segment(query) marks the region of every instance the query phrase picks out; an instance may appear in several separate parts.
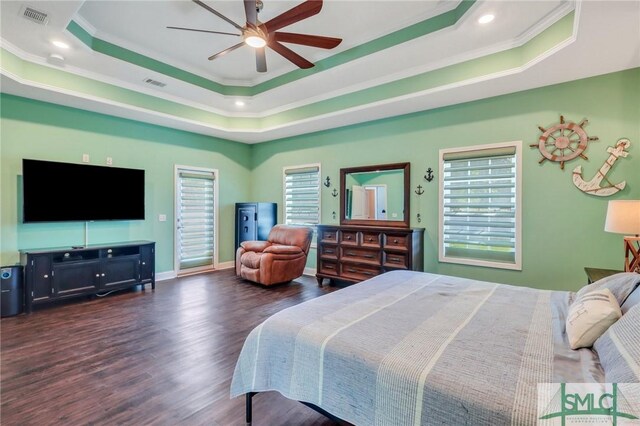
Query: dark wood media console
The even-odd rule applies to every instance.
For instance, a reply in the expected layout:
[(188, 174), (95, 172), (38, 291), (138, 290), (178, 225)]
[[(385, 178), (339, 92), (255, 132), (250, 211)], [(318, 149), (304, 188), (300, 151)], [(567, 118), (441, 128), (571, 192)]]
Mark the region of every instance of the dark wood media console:
[(77, 248), (70, 247), (26, 250), (20, 250), (21, 262), (25, 270), (24, 300), (26, 313), (30, 313), (33, 305), (48, 303), (72, 297), (101, 293), (133, 286), (149, 284), (155, 289), (155, 242), (147, 241), (134, 241), (129, 242), (93, 245)]

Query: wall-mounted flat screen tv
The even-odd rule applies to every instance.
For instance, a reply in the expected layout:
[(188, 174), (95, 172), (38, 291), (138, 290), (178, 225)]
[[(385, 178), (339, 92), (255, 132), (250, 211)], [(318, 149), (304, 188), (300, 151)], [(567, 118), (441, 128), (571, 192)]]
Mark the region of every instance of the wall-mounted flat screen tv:
[(27, 159), (23, 159), (23, 219), (24, 223), (35, 222), (125, 220), (143, 220), (145, 216), (145, 175), (144, 170), (65, 163)]

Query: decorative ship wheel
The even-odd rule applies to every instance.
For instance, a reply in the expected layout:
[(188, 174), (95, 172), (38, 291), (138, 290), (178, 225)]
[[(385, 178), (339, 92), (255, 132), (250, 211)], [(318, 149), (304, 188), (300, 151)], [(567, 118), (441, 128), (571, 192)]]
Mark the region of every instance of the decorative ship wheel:
[(531, 144), (530, 147), (537, 147), (543, 156), (538, 163), (542, 163), (547, 160), (556, 162), (560, 162), (560, 166), (564, 171), (564, 163), (579, 156), (584, 159), (588, 159), (583, 153), (586, 149), (589, 141), (595, 141), (599, 139), (598, 137), (589, 137), (583, 128), (588, 122), (587, 118), (577, 124), (571, 121), (565, 122), (564, 118), (561, 114), (559, 123), (547, 129), (540, 126), (537, 127), (543, 132), (537, 144)]

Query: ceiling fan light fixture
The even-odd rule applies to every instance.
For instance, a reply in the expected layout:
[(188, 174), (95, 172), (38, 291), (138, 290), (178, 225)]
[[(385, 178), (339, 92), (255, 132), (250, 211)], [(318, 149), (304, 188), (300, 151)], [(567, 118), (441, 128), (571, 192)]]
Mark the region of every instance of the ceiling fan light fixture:
[(265, 39), (256, 35), (250, 35), (245, 38), (245, 43), (250, 46), (256, 48), (260, 48), (266, 46), (267, 43)]

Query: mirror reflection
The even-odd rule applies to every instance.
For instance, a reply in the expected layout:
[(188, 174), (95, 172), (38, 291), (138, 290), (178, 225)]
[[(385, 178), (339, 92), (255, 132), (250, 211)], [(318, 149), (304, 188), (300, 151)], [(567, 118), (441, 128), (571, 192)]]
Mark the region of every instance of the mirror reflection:
[(385, 170), (349, 173), (345, 174), (345, 219), (360, 220), (377, 220), (404, 221), (404, 172), (401, 168), (393, 170)]

